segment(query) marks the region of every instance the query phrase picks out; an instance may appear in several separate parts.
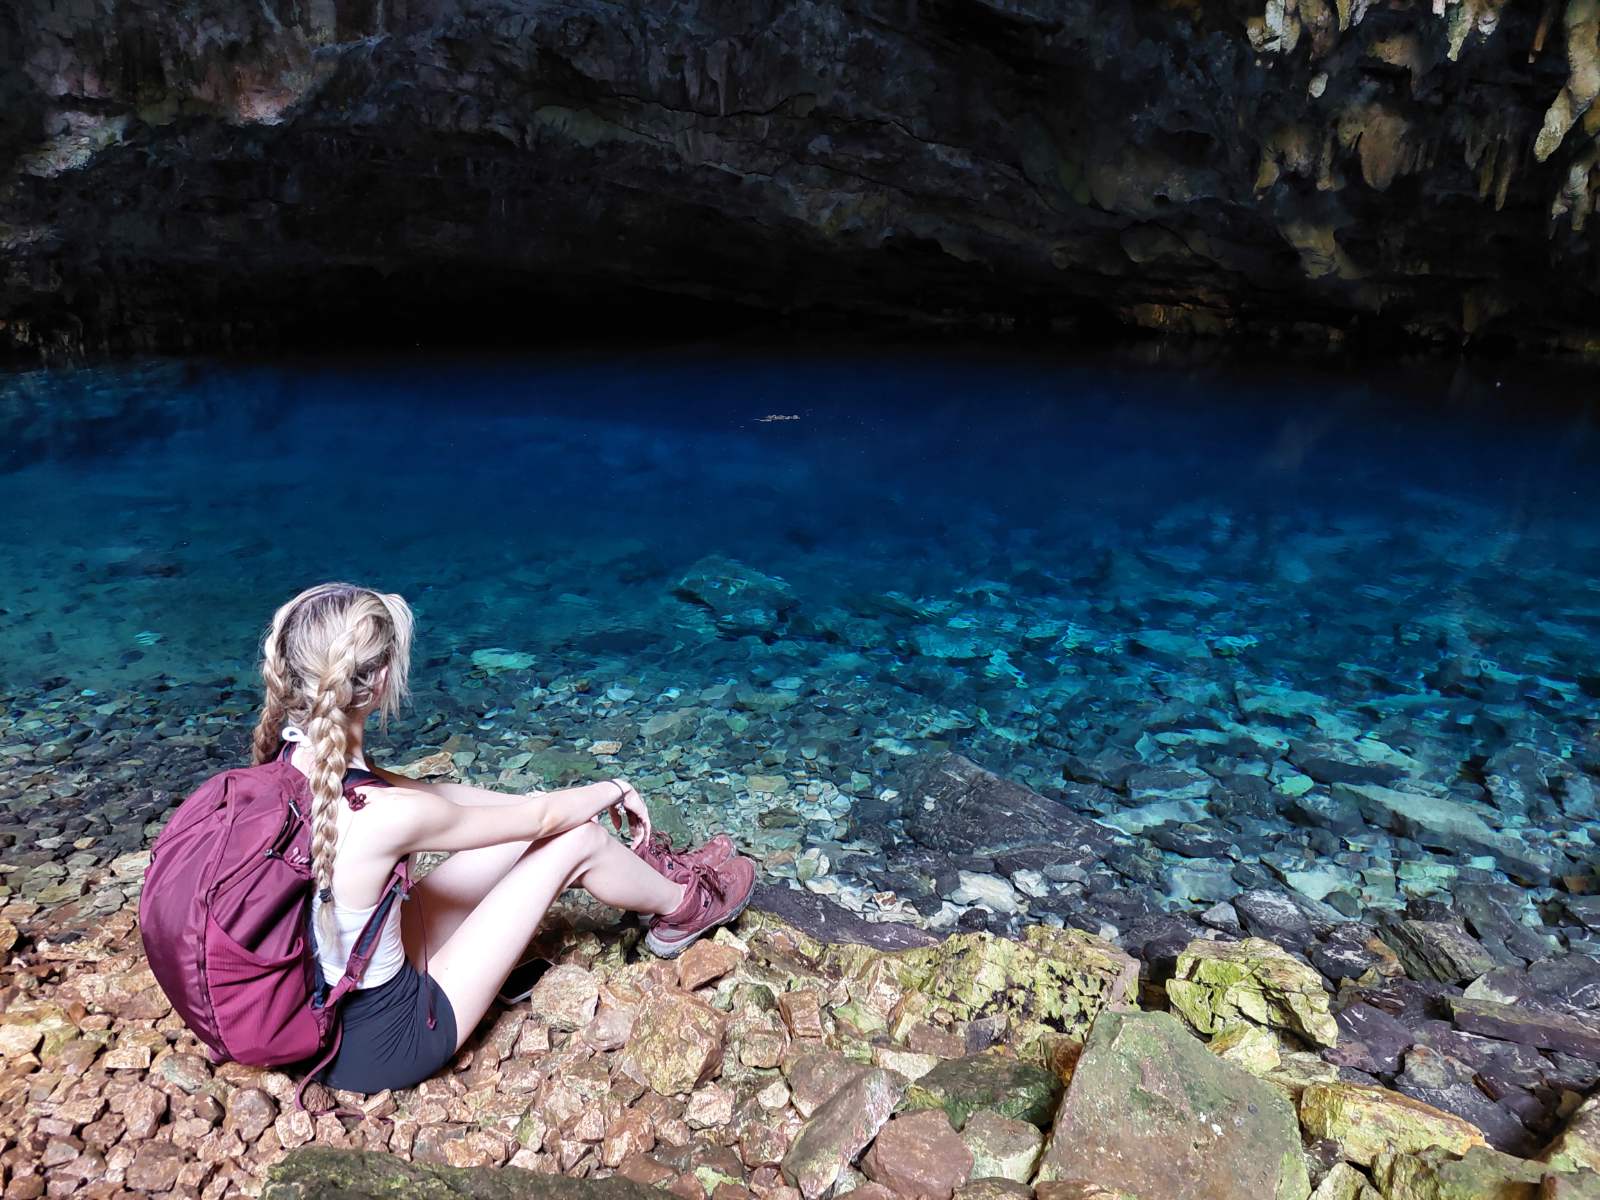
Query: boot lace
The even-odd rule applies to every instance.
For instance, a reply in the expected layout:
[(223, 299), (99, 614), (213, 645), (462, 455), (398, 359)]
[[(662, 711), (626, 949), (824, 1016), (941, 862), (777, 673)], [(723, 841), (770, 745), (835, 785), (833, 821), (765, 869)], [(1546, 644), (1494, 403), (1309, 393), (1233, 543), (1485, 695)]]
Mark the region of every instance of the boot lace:
[(685, 881), (686, 885), (695, 889), (695, 894), (702, 898), (702, 908), (714, 896), (719, 900), (725, 898), (725, 883), (716, 869), (702, 862), (695, 862), (685, 865), (689, 878)]
[(660, 860), (663, 866), (669, 869), (686, 869), (687, 865), (672, 845), (670, 837), (664, 833), (653, 832), (648, 843), (651, 854)]

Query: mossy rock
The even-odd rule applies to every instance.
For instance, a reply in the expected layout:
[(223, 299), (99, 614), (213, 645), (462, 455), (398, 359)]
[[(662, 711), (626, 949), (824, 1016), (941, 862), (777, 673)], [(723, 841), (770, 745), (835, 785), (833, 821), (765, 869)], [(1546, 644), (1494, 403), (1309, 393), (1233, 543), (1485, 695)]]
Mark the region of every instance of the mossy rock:
[[(1528, 1161), (1478, 1145), (1458, 1158), (1437, 1147), (1414, 1154), (1385, 1152), (1373, 1163), (1373, 1176), (1386, 1200), (1539, 1200), (1546, 1195), (1558, 1195), (1567, 1200), (1595, 1200), (1600, 1197), (1600, 1177), (1588, 1170), (1569, 1174), (1556, 1171), (1546, 1164)], [(1545, 1191), (1545, 1179), (1559, 1180), (1559, 1191)]]
[(1035, 1183), (1040, 1197), (1046, 1195), (1043, 1183), (1087, 1180), (1140, 1197), (1184, 1196), (1199, 1200), (1307, 1200), (1311, 1188), (1292, 1104), (1277, 1089), (1212, 1054), (1172, 1014), (1111, 1011), (1097, 1019), (1056, 1116), (1048, 1148)]
[(853, 982), (890, 972), (903, 990), (922, 993), (958, 1022), (993, 1015), (1008, 1017), (1008, 1041), (1024, 1059), (1042, 1062), (1048, 1040), (1063, 1035), (1082, 1041), (1095, 1018), (1107, 1008), (1131, 1005), (1138, 981), (1138, 964), (1116, 946), (1079, 930), (1037, 926), (1026, 929), (1021, 942), (985, 933), (956, 934), (939, 944), (889, 953), (860, 945), (829, 946), (823, 954), (823, 966)]
[(1172, 1007), (1197, 1031), (1211, 1036), (1243, 1023), (1287, 1030), (1320, 1046), (1336, 1046), (1339, 1031), (1329, 1008), (1329, 995), (1317, 971), (1273, 943), (1259, 938), (1248, 938), (1238, 942), (1194, 941), (1178, 955), (1175, 976), (1165, 985)]
[(1583, 1103), (1573, 1115), (1567, 1126), (1540, 1158), (1557, 1171), (1574, 1171), (1582, 1169), (1600, 1172), (1600, 1094), (1596, 1094)]
[(393, 1154), (341, 1150), (315, 1146), (293, 1151), (270, 1169), (262, 1200), (504, 1200), (659, 1200), (659, 1192), (618, 1177), (596, 1180), (574, 1179), (515, 1168), (459, 1168), (403, 1161)]
[(844, 942), (824, 944), (771, 913), (748, 909), (735, 929), (752, 950), (745, 971), (759, 970), (775, 981), (787, 980), (789, 989), (814, 987), (827, 993), (829, 983), (843, 982), (861, 1033), (880, 1025), (869, 1013), (886, 1019), (889, 1037), (899, 1042), (917, 1024), (943, 1025), (1001, 1016), (1007, 1044), (1024, 1060), (1046, 1066), (1062, 1043), (1081, 1044), (1096, 1016), (1108, 1009), (1135, 1007), (1139, 964), (1116, 946), (1080, 930), (1030, 926), (1019, 941), (984, 933), (956, 934), (942, 942), (899, 949)]
[(1347, 1161), (1368, 1166), (1385, 1152), (1414, 1153), (1437, 1147), (1459, 1156), (1486, 1142), (1477, 1126), (1452, 1113), (1445, 1112), (1412, 1097), (1379, 1087), (1338, 1082), (1308, 1086), (1301, 1095), (1299, 1110), (1301, 1123), (1308, 1136), (1333, 1142)]
[(906, 1108), (914, 1109), (943, 1108), (953, 1127), (962, 1129), (970, 1115), (984, 1109), (1046, 1129), (1052, 1120), (1062, 1088), (1059, 1079), (1044, 1069), (992, 1051), (959, 1059), (944, 1060), (912, 1084), (906, 1095)]
[(574, 780), (597, 778), (602, 775), (602, 769), (593, 756), (588, 753), (552, 747), (532, 752), (529, 759), (521, 769), (522, 773), (538, 778), (549, 784), (565, 783)]
[(1258, 1077), (1266, 1077), (1281, 1067), (1282, 1061), (1279, 1045), (1273, 1034), (1260, 1026), (1240, 1024), (1228, 1028), (1212, 1039), (1207, 1048), (1212, 1053)]

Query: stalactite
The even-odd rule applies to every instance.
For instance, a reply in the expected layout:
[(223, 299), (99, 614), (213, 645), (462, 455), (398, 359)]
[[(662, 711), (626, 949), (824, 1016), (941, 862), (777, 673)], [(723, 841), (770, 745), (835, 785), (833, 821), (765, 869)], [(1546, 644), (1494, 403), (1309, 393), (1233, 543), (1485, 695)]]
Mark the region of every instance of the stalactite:
[(1530, 51), (1528, 60), (1531, 64), (1542, 51), (1557, 8), (1557, 0), (1546, 0)]
[(1494, 207), (1497, 212), (1503, 210), (1511, 183), (1514, 176), (1518, 157), (1512, 152), (1503, 154), (1496, 184)]
[(1374, 0), (1340, 0), (1341, 22), (1341, 28), (1349, 28), (1360, 24)]
[(1552, 205), (1552, 218), (1558, 220), (1563, 216), (1569, 216), (1573, 233), (1581, 233), (1588, 217), (1594, 210), (1600, 190), (1600, 141), (1596, 141), (1571, 164), (1565, 183)]
[(1577, 121), (1589, 108), (1600, 91), (1600, 0), (1569, 0), (1564, 17), (1569, 75), (1567, 83), (1546, 112), (1542, 128), (1535, 142), (1535, 156), (1541, 163), (1551, 156)]
[[(1258, 52), (1288, 54), (1298, 45), (1302, 31), (1311, 34), (1313, 57), (1320, 57), (1330, 51), (1339, 34), (1359, 24), (1370, 6), (1370, 0), (1333, 0), (1333, 9), (1329, 9), (1328, 0), (1267, 0), (1262, 17), (1250, 19), (1247, 29), (1252, 45)], [(1484, 37), (1491, 36), (1498, 27), (1501, 10), (1507, 0), (1431, 0), (1431, 14), (1445, 22), (1448, 58), (1453, 62), (1457, 60), (1468, 38), (1475, 32)]]

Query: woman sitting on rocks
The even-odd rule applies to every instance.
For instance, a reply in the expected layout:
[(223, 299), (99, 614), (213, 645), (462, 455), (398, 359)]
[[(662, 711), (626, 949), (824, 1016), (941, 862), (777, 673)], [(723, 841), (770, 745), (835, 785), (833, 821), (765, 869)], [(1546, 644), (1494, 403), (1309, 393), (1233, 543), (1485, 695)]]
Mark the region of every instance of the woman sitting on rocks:
[[(402, 597), (340, 583), (311, 587), (278, 609), (263, 643), (264, 706), (253, 740), (257, 764), (284, 754), (308, 780), (312, 803), (313, 916), (321, 971), (331, 987), (342, 976), (356, 937), (379, 902), (398, 861), (421, 850), (453, 853), (413, 887), (414, 903), (392, 905), (361, 986), (342, 1002), (343, 1039), (325, 1077), (331, 1086), (362, 1092), (411, 1086), (438, 1071), (472, 1031), (523, 954), (550, 903), (567, 887), (581, 886), (605, 904), (650, 915), (646, 945), (657, 955), (673, 958), (704, 933), (742, 912), (755, 886), (755, 866), (722, 834), (694, 852), (676, 852), (652, 829), (646, 803), (623, 779), (521, 796), (450, 783), (417, 782), (370, 766), (362, 748), (368, 717), (393, 715), (406, 695), (413, 616)], [(634, 836), (630, 847), (600, 823), (607, 812), (621, 831), (625, 814)], [(349, 775), (395, 785), (351, 789), (352, 801), (341, 802)]]

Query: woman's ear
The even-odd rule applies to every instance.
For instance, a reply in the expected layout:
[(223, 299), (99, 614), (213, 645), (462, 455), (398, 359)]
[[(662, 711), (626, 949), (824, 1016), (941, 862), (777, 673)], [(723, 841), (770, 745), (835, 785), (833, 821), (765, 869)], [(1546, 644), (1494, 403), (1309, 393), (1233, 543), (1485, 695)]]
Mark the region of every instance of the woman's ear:
[(389, 666), (385, 665), (375, 676), (372, 688), (373, 706), (376, 707), (380, 706), (386, 692), (389, 678)]

